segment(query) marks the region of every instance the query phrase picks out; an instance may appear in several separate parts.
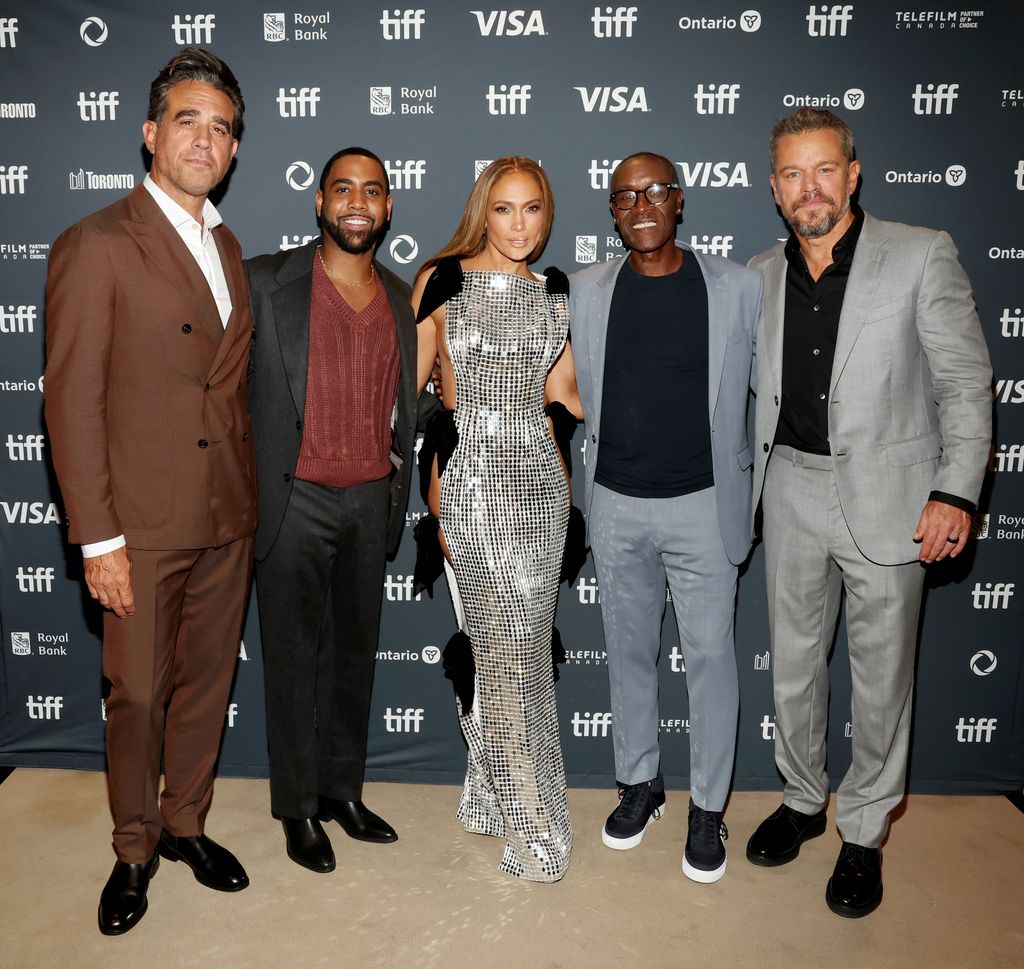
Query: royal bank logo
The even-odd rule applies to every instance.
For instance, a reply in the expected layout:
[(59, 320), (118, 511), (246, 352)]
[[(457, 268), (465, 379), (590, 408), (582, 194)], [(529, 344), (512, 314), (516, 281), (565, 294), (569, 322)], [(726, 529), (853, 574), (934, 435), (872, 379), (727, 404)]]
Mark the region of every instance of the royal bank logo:
[(842, 107), (848, 110), (860, 110), (865, 102), (865, 92), (859, 88), (849, 88), (842, 95), (829, 93), (823, 94), (798, 94), (788, 93), (783, 96), (782, 102), (785, 107), (810, 107), (822, 109), (832, 109)]
[(12, 654), (16, 656), (24, 656), (31, 655), (31, 633), (26, 631), (12, 631), (10, 638)]
[(961, 187), (967, 181), (967, 168), (963, 165), (949, 165), (945, 171), (902, 171), (890, 170), (885, 173), (885, 181), (890, 184), (944, 184), (950, 187)]
[(38, 656), (59, 657), (64, 657), (68, 655), (67, 648), (70, 641), (69, 633), (47, 633), (41, 632), (36, 634)]
[(993, 735), (997, 728), (998, 718), (991, 717), (967, 718), (961, 716), (955, 725), (956, 739), (958, 743), (991, 743)]
[(991, 517), (990, 513), (976, 513), (972, 516), (971, 523), (971, 537), (977, 540), (984, 540), (989, 538), (990, 531)]
[(391, 11), (384, 9), (379, 22), (382, 27), (383, 39), (388, 41), (399, 40), (421, 40), (421, 29), (425, 22), (425, 9), (395, 9)]
[(1024, 540), (1024, 516), (999, 514), (995, 518), (994, 526), (991, 520), (991, 515), (984, 514), (984, 528), (985, 534), (976, 536), (980, 538), (992, 538), (996, 540), (1004, 540), (1019, 541)]
[(287, 169), (285, 175), (286, 181), (290, 188), (297, 191), (302, 191), (307, 189), (313, 184), (314, 178), (314, 173), (310, 165), (303, 161), (299, 160), (292, 163)]
[(213, 32), (216, 26), (216, 15), (211, 13), (182, 14), (175, 14), (171, 24), (175, 44), (181, 46), (200, 46), (212, 44)]
[(577, 235), (575, 238), (575, 260), (577, 264), (586, 265), (592, 264), (597, 262), (597, 235)]
[(388, 707), (383, 716), (386, 731), (390, 733), (419, 733), (424, 719), (425, 710), (421, 708), (394, 708)]
[(43, 434), (12, 434), (8, 433), (6, 441), (6, 447), (8, 459), (13, 462), (32, 461), (42, 461), (45, 439)]
[(414, 261), (417, 257), (419, 253), (418, 243), (411, 235), (403, 234), (398, 236), (389, 244), (389, 253), (394, 262), (400, 265), (406, 265)]
[(853, 18), (853, 4), (811, 4), (805, 18), (807, 25), (808, 35), (812, 37), (825, 37), (846, 36), (849, 25)]
[(119, 103), (119, 91), (91, 91), (87, 93), (80, 90), (77, 102), (80, 118), (83, 122), (108, 121), (116, 121), (116, 110)]
[(521, 9), (499, 10), (474, 10), (470, 11), (476, 20), (480, 34), (484, 37), (513, 37), (542, 36), (546, 35), (542, 12), (538, 9), (529, 10)]
[(678, 27), (682, 30), (732, 30), (739, 29), (744, 32), (750, 33), (757, 32), (762, 24), (762, 16), (758, 10), (744, 10), (738, 17), (724, 16), (711, 18), (707, 17), (696, 17), (684, 16), (679, 18)]
[(613, 87), (584, 87), (578, 86), (574, 88), (580, 94), (584, 113), (618, 113), (639, 111), (649, 112), (645, 88), (642, 86), (631, 89), (625, 86)]
[(276, 43), (287, 41), (287, 34), (286, 15), (282, 12), (276, 12), (272, 13), (263, 13), (263, 34), (265, 42)]
[(976, 582), (971, 593), (973, 609), (998, 610), (1005, 610), (1009, 608), (1010, 600), (1014, 596), (1015, 583), (999, 582), (995, 583), (989, 582), (984, 583)]
[(0, 102), (0, 119), (34, 119), (37, 114), (37, 105), (33, 102)]
[(19, 18), (0, 17), (0, 49), (7, 48), (13, 48), (17, 46), (16, 40), (16, 36), (19, 31), (18, 24)]
[(607, 6), (603, 7), (594, 7), (591, 19), (595, 38), (620, 38), (633, 36), (633, 28), (637, 22), (637, 14), (638, 8), (634, 6), (622, 6), (616, 7)]
[(487, 167), (494, 160), (482, 160), (478, 159), (474, 161), (474, 182), (476, 181)]
[(764, 741), (775, 741), (776, 726), (774, 719), (765, 714), (760, 722), (761, 738)]
[(581, 577), (578, 581), (576, 585), (579, 603), (583, 605), (593, 605), (600, 603), (600, 593), (597, 578), (591, 578)]
[(1010, 404), (1018, 404), (1024, 402), (1024, 379), (1019, 380), (1005, 379), (1000, 379), (996, 381), (994, 397), (997, 403)]
[(393, 113), (392, 106), (392, 88), (389, 86), (371, 86), (370, 89), (369, 101), (370, 113), (377, 116), (389, 115)]
[(0, 165), (0, 195), (6, 195), (25, 194), (28, 175), (28, 165)]
[(12, 304), (6, 305), (0, 304), (0, 334), (17, 334), (34, 333), (38, 307), (30, 304)]
[(992, 452), (988, 469), (996, 472), (1019, 472), (1024, 471), (1024, 444), (1002, 444)]
[(716, 161), (702, 161), (692, 162), (676, 161), (676, 165), (679, 171), (679, 182), (685, 188), (697, 187), (708, 188), (716, 188), (751, 187), (746, 164), (742, 162)]
[(282, 118), (311, 117), (317, 117), (317, 106), (320, 101), (320, 87), (304, 87), (298, 88), (292, 87), (286, 92), (285, 88), (280, 87), (276, 100), (279, 108), (279, 113)]
[(693, 249), (704, 254), (721, 256), (727, 258), (733, 247), (733, 235), (703, 235), (699, 237), (691, 234), (690, 244)]
[(386, 574), (384, 582), (384, 594), (387, 602), (401, 602), (422, 601), (423, 592), (414, 595), (414, 577), (412, 573), (408, 575), (396, 575)]
[(418, 190), (422, 188), (422, 179), (426, 172), (426, 160), (398, 160), (390, 161), (386, 160), (384, 164), (388, 177), (390, 190)]
[(80, 169), (76, 172), (69, 172), (69, 189), (74, 191), (85, 190), (122, 190), (135, 188), (135, 175), (131, 173), (97, 173)]
[(532, 97), (532, 84), (501, 84), (496, 86), (492, 84), (488, 88), (485, 98), (487, 105), (488, 113), (495, 116), (516, 115), (525, 115), (527, 111), (527, 105)]
[(107, 26), (103, 20), (96, 16), (92, 16), (85, 19), (80, 26), (80, 39), (87, 45), (91, 47), (99, 47), (108, 39), (108, 30)]
[(766, 650), (763, 654), (755, 654), (753, 658), (753, 667), (755, 671), (767, 671), (771, 669), (770, 651)]
[(958, 98), (959, 83), (929, 83), (925, 84), (917, 83), (912, 94), (913, 110), (914, 115), (952, 115), (954, 103)]
[(740, 83), (702, 84), (698, 85), (693, 97), (696, 103), (697, 113), (701, 115), (734, 114), (737, 102), (740, 96)]
[(987, 676), (993, 673), (997, 666), (997, 658), (993, 652), (989, 650), (980, 650), (971, 657), (969, 664), (972, 673), (978, 676)]
[(602, 738), (607, 737), (612, 723), (612, 714), (608, 712), (574, 712), (571, 721), (573, 736), (587, 738)]
[(958, 10), (948, 8), (942, 9), (930, 9), (902, 10), (896, 11), (895, 29), (904, 31), (925, 30), (954, 30), (969, 30), (978, 29), (985, 10), (975, 9)]
[(677, 644), (672, 647), (669, 654), (669, 661), (670, 671), (674, 673), (686, 673), (685, 660), (681, 647)]
[(279, 246), (279, 251), (286, 251), (298, 248), (307, 244), (315, 238), (316, 234), (294, 234), (290, 235), (284, 234), (281, 238), (281, 242)]
[(60, 720), (64, 702), (63, 696), (36, 696), (28, 695), (26, 705), (30, 720)]
[(399, 88), (399, 97), (394, 98), (392, 86), (375, 86), (370, 88), (370, 114), (382, 116), (397, 114), (406, 115), (433, 115), (438, 90), (437, 85), (421, 89), (405, 87)]

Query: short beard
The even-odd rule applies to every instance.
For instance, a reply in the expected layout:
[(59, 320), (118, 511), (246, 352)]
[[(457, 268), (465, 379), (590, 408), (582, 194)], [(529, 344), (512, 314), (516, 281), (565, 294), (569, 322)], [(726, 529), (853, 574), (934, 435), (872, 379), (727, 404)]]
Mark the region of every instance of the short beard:
[(828, 235), (850, 210), (850, 200), (848, 196), (842, 209), (833, 214), (826, 217), (822, 222), (814, 224), (802, 222), (795, 218), (788, 223), (795, 233), (807, 239), (817, 239)]
[(387, 229), (387, 223), (364, 232), (347, 234), (337, 223), (328, 221), (322, 214), (317, 220), (321, 231), (330, 237), (344, 252), (355, 255), (361, 255), (376, 248)]

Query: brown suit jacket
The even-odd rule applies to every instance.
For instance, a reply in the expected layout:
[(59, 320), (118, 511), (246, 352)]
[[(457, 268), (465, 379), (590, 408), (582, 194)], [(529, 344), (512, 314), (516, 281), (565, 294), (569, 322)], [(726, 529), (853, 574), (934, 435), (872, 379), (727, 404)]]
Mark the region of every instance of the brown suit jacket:
[(128, 547), (156, 550), (216, 547), (254, 533), (256, 523), (255, 476), (246, 382), (252, 327), (248, 291), (238, 241), (224, 225), (213, 230), (234, 307), (225, 330), (210, 289), (188, 248), (141, 184), (128, 196), (73, 225), (58, 238), (51, 251), (47, 275), (45, 409), (50, 445), (70, 527), (69, 540), (83, 545), (125, 534)]

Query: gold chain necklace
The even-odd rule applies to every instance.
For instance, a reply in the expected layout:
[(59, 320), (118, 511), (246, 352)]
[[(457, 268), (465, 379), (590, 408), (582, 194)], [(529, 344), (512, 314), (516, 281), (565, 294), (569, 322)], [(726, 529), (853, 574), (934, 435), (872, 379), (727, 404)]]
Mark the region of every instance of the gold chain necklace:
[(317, 253), (324, 270), (331, 279), (337, 282), (350, 287), (361, 287), (369, 285), (375, 280), (375, 267), (371, 261), (370, 276), (365, 282), (351, 282), (335, 275), (326, 264), (322, 255), (322, 247), (317, 246)]

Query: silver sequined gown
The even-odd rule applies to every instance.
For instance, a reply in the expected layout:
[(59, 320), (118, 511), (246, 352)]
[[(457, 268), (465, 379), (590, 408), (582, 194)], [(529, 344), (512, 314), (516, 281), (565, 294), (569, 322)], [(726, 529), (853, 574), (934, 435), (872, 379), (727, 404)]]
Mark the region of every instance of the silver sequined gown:
[(531, 880), (548, 882), (560, 879), (568, 866), (572, 839), (557, 718), (551, 656), (551, 636), (570, 500), (562, 467), (546, 423), (543, 396), (546, 374), (564, 346), (568, 324), (567, 297), (548, 293), (544, 282), (499, 272), (464, 271), (462, 290), (446, 304), (445, 334), (456, 378), (458, 443), (442, 476), (440, 521), (451, 555), (476, 666), (474, 708), (460, 711), (460, 721), (469, 749), (468, 771), (457, 816), (468, 831), (507, 838), (500, 870)]

